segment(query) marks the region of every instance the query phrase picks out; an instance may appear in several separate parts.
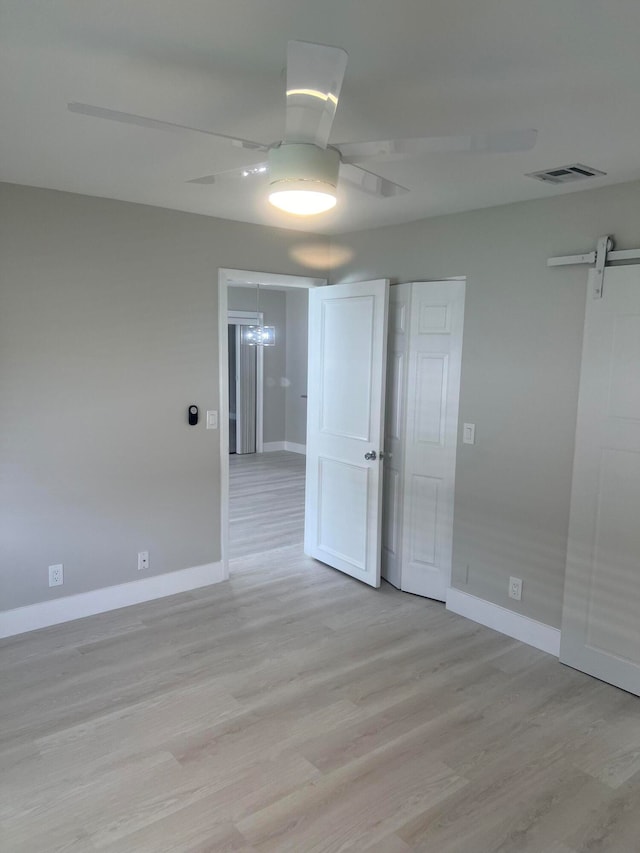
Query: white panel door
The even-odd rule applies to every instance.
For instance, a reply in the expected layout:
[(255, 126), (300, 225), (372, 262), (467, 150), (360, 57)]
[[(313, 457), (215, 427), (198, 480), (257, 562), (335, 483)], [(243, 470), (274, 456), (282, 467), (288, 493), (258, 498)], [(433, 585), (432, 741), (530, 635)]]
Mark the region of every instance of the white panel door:
[(411, 293), (411, 315), (407, 396), (407, 420), (404, 462), (402, 570), (401, 589), (445, 602), (451, 576), (454, 494), (465, 287), (465, 281), (414, 282)]
[(586, 313), (573, 475), (560, 659), (565, 663), (640, 696), (640, 269), (637, 265), (606, 269), (602, 299), (593, 299), (594, 281), (591, 273)]
[(309, 360), (305, 529), (305, 553), (375, 587), (380, 586), (382, 491), (383, 472), (380, 456), (382, 450), (386, 369), (388, 280), (377, 280), (317, 288), (309, 292)]
[(385, 422), (382, 550), (382, 577), (397, 588), (401, 588), (402, 552), (403, 480), (407, 375), (411, 294), (411, 284), (403, 284), (390, 287)]

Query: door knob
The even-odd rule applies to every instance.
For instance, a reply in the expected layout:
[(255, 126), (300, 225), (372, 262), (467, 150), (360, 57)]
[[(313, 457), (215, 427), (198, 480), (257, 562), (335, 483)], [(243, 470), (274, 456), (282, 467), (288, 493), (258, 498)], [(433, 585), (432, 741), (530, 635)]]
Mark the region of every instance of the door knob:
[(372, 461), (377, 459), (377, 455), (375, 450), (367, 452), (364, 455), (365, 460)]

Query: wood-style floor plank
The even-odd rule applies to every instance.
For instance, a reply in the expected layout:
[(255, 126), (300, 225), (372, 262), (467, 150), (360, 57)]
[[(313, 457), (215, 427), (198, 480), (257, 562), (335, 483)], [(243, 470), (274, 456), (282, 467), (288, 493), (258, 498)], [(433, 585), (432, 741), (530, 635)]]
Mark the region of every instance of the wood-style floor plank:
[[(386, 585), (376, 591), (302, 555), (300, 527), (297, 543), (274, 549), (272, 532), (255, 529), (252, 547), (260, 550), (234, 559), (230, 582), (0, 642), (0, 850), (15, 853), (336, 853), (638, 853), (640, 846), (640, 700), (557, 663), (557, 659), (447, 612), (441, 604), (403, 594)], [(251, 500), (240, 505), (236, 531), (249, 524)], [(253, 489), (260, 478), (244, 459), (242, 477)], [(286, 490), (279, 501), (272, 496), (272, 508), (286, 515)], [(303, 482), (302, 456), (294, 459)], [(282, 482), (293, 476), (288, 466)]]
[(260, 454), (231, 454), (229, 458), (230, 466), (230, 554), (234, 558), (303, 542), (304, 525), (305, 455), (283, 451), (277, 451)]

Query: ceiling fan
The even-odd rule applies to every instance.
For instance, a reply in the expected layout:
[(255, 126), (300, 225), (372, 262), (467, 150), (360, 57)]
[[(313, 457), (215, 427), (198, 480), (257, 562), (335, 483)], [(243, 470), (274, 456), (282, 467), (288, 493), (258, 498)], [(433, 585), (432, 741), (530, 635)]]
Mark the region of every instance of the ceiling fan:
[(365, 142), (328, 144), (347, 63), (347, 53), (339, 48), (298, 41), (289, 41), (287, 49), (286, 96), (286, 122), (284, 140), (267, 144), (133, 114), (76, 102), (68, 103), (68, 109), (72, 112), (155, 129), (201, 133), (226, 140), (237, 147), (267, 154), (266, 161), (193, 179), (188, 183), (213, 184), (223, 177), (237, 176), (249, 179), (256, 176), (267, 176), (269, 183), (269, 202), (283, 210), (300, 215), (318, 214), (335, 206), (338, 180), (377, 197), (390, 197), (407, 192), (407, 188), (363, 168), (359, 164), (378, 161), (404, 159), (432, 152), (511, 152), (529, 150), (535, 143), (538, 131), (530, 129), (464, 136), (433, 137)]

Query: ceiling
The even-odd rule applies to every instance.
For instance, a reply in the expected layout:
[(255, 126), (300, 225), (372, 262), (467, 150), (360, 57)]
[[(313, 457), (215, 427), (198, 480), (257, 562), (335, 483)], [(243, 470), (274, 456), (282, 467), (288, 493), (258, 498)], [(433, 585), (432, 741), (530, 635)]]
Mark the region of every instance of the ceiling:
[[(640, 178), (640, 65), (638, 49), (640, 2), (633, 0), (332, 0), (0, 0), (0, 180), (132, 201), (231, 219), (333, 234), (521, 200), (542, 197)], [(534, 150), (512, 154), (428, 154), (406, 162), (376, 164), (375, 170), (412, 191), (398, 198), (375, 199), (352, 190), (340, 190), (337, 209), (312, 219), (298, 219), (269, 208), (260, 182), (229, 181), (207, 186), (186, 183), (189, 179), (263, 159), (207, 136), (163, 132), (68, 113), (67, 101), (80, 101), (266, 142), (283, 138), (286, 40), (297, 39), (344, 47), (350, 58), (331, 140), (341, 142), (537, 127), (540, 136)], [(608, 175), (558, 189), (527, 178), (524, 173), (580, 161)]]

